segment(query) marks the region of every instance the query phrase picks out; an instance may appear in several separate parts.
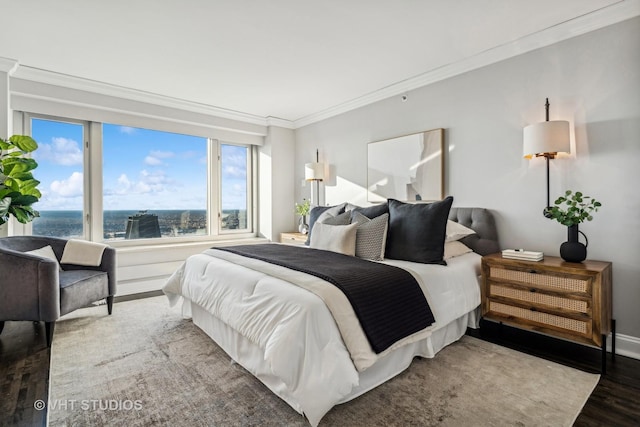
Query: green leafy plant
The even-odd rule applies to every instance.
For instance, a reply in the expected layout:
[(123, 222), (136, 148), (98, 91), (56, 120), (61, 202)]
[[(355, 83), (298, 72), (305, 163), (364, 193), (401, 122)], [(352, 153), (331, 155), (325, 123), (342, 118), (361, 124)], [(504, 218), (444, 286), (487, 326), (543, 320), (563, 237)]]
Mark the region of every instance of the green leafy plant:
[(32, 172), (38, 165), (35, 160), (25, 156), (38, 148), (37, 142), (28, 136), (15, 135), (6, 140), (0, 139), (0, 225), (6, 223), (12, 214), (20, 223), (28, 223), (40, 214), (30, 206), (37, 202), (42, 195), (36, 187), (41, 183), (33, 177)]
[(310, 212), (310, 201), (306, 199), (303, 199), (303, 203), (301, 204), (295, 203), (295, 208), (296, 214), (303, 217), (308, 215)]
[(572, 226), (583, 222), (593, 220), (592, 213), (597, 211), (602, 206), (600, 202), (589, 196), (584, 195), (578, 191), (574, 193), (570, 190), (566, 190), (565, 195), (557, 198), (554, 203), (556, 205), (550, 209), (551, 217), (566, 226)]

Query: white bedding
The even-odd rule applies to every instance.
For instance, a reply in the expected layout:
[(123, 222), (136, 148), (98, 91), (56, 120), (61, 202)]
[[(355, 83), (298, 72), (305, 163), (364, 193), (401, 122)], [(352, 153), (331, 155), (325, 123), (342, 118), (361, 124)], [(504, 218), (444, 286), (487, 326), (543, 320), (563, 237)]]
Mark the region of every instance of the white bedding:
[[(274, 277), (261, 271), (218, 258), (207, 252), (190, 257), (168, 281), (163, 288), (173, 306), (182, 297), (211, 315), (217, 323), (228, 326), (226, 334), (244, 338), (257, 349), (263, 360), (252, 362), (237, 360), (300, 413), (304, 413), (312, 425), (317, 425), (324, 414), (336, 404), (354, 397), (355, 391), (372, 388), (360, 384), (361, 375), (356, 367), (333, 318), (324, 302), (316, 295), (287, 281), (286, 276)], [(473, 252), (448, 260), (448, 266), (420, 264), (405, 261), (387, 260), (383, 262), (408, 269), (418, 276), (436, 319), (436, 323), (430, 330), (430, 334), (457, 321), (462, 329), (461, 321), (480, 304), (480, 292), (478, 282), (480, 256)], [(415, 342), (393, 352), (407, 353), (402, 363), (416, 355), (431, 357), (440, 347), (431, 352), (421, 341)], [(396, 357), (393, 353), (370, 366), (372, 371)], [(233, 357), (240, 350), (222, 347)], [(221, 335), (215, 339), (226, 339)]]

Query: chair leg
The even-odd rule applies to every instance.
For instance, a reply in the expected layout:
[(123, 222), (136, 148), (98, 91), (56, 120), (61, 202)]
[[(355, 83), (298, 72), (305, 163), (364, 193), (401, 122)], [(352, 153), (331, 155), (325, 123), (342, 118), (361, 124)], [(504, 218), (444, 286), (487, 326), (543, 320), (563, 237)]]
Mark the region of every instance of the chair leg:
[(4, 327), (5, 323), (4, 321), (0, 321), (0, 334), (1, 334)]
[(47, 347), (51, 347), (54, 329), (55, 327), (55, 322), (45, 322), (46, 338), (47, 343)]
[(113, 304), (114, 296), (108, 296), (107, 299), (108, 314), (111, 315), (112, 313)]

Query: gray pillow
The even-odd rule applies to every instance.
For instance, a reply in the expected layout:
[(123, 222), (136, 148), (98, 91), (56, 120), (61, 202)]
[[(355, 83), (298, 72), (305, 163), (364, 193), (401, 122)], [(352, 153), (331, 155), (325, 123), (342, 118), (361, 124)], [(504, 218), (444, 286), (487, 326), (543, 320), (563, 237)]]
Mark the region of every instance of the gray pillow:
[(309, 214), (309, 229), (308, 236), (307, 240), (305, 244), (308, 245), (310, 244), (313, 228), (315, 224), (318, 220), (322, 221), (330, 217), (334, 217), (344, 212), (345, 206), (344, 202), (343, 204), (332, 206), (317, 206), (312, 208)]
[(358, 224), (356, 239), (355, 255), (360, 258), (379, 261), (384, 259), (389, 214), (385, 213), (371, 220), (361, 213), (356, 211), (352, 213), (353, 222)]
[(315, 223), (321, 223), (331, 225), (348, 225), (352, 222), (351, 219), (351, 212), (344, 212), (336, 216), (332, 216), (324, 218), (320, 217)]
[(429, 264), (436, 264), (447, 265), (443, 259), (448, 215), (454, 198), (449, 196), (443, 200), (427, 204), (421, 203), (415, 204), (405, 203), (392, 199), (388, 199), (389, 211), (389, 227), (386, 246), (385, 257), (392, 259), (397, 259)]

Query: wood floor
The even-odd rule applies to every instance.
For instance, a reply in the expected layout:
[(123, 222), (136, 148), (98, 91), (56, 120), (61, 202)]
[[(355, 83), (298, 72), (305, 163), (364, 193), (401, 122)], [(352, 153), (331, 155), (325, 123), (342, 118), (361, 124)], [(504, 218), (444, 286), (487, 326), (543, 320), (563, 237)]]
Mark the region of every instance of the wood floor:
[[(34, 409), (34, 404), (38, 399), (47, 402), (50, 352), (46, 346), (44, 325), (31, 322), (6, 322), (4, 330), (0, 336), (0, 426), (46, 426), (46, 411)], [(640, 426), (640, 361), (619, 355), (613, 363), (609, 353), (607, 375), (602, 378), (577, 419), (575, 426)], [(586, 347), (498, 325), (491, 322), (483, 322), (480, 330), (470, 330), (468, 334), (540, 357), (590, 372), (600, 372), (600, 350)]]

